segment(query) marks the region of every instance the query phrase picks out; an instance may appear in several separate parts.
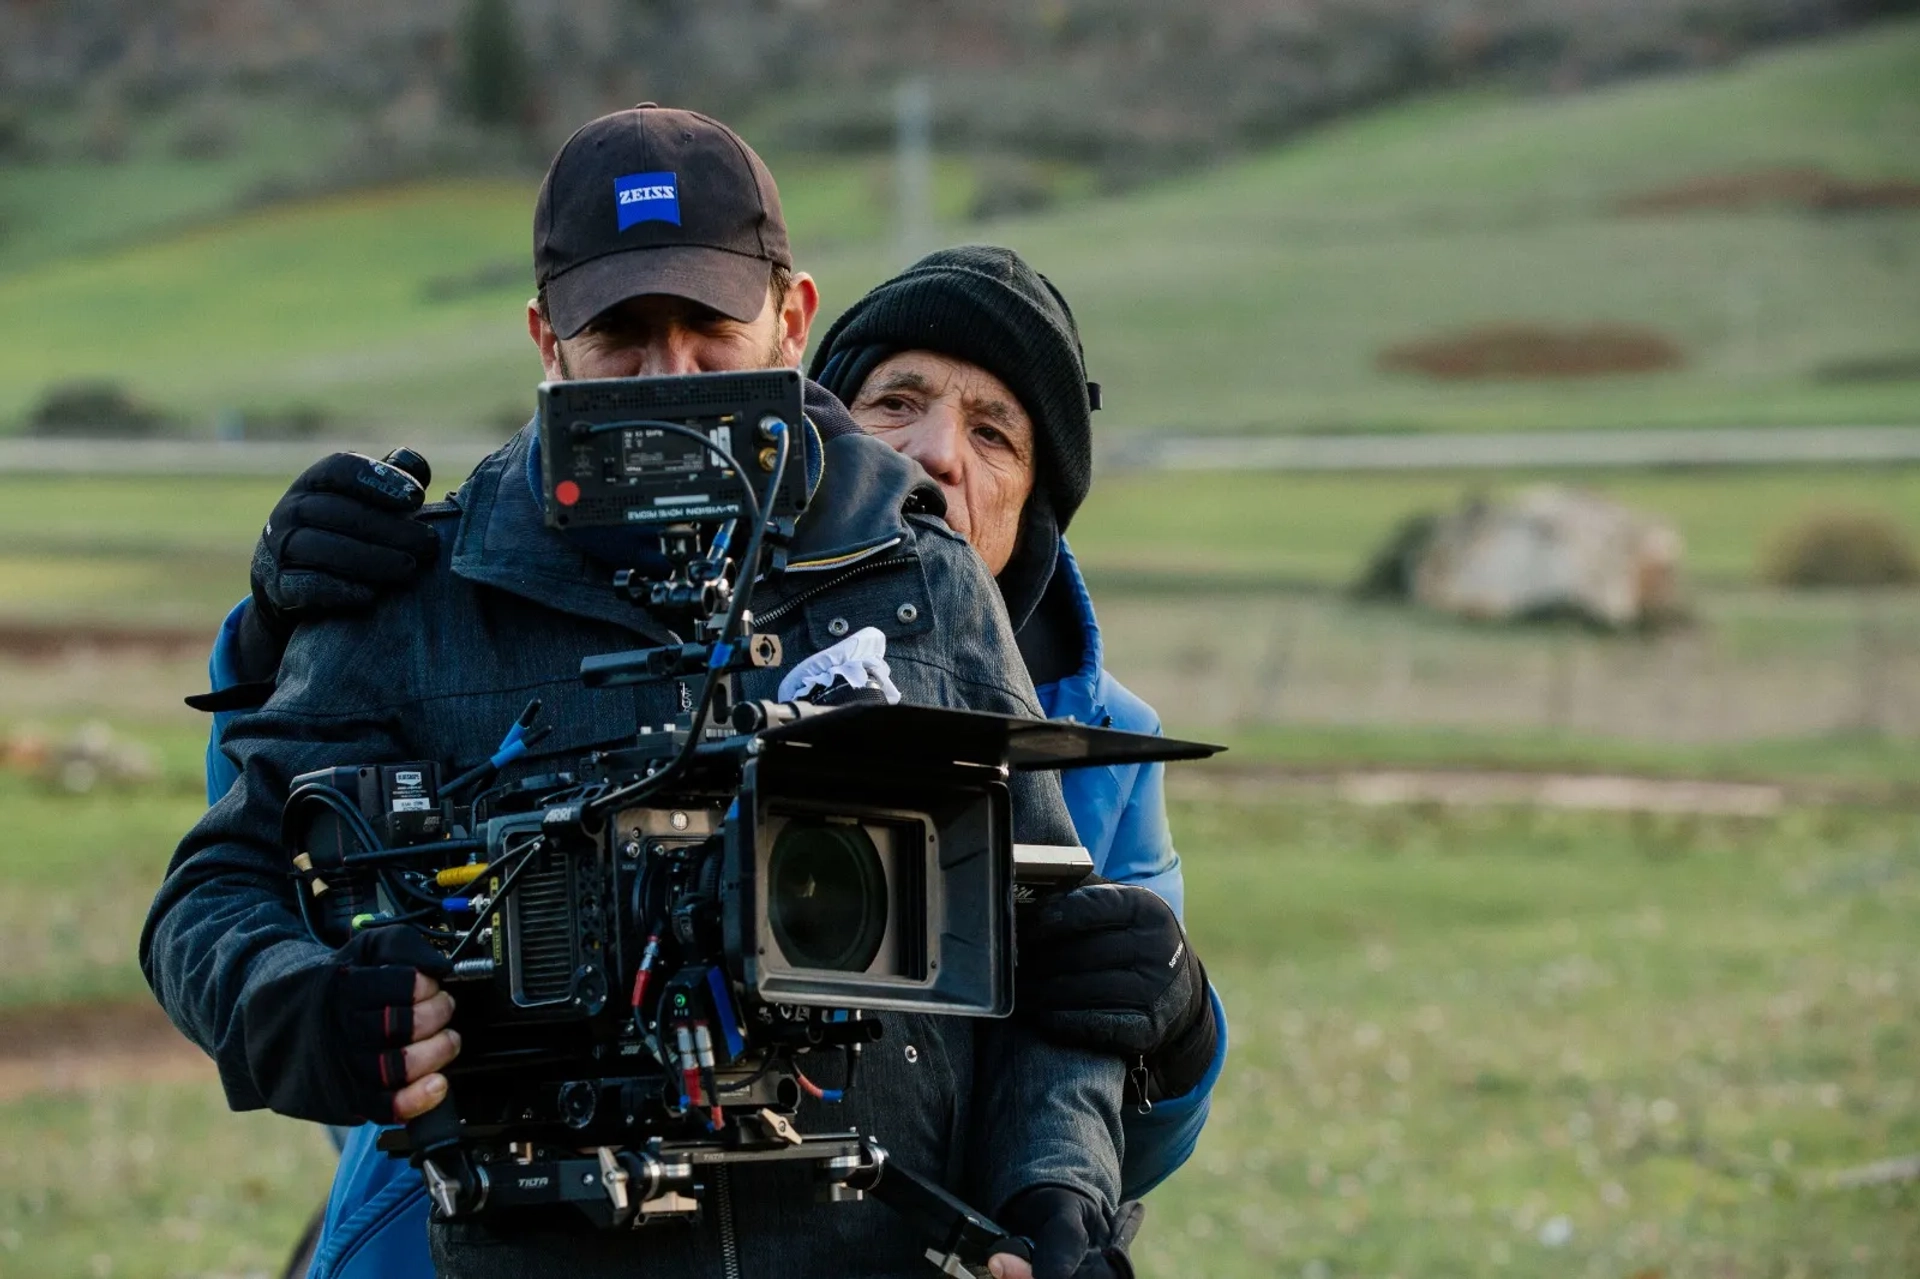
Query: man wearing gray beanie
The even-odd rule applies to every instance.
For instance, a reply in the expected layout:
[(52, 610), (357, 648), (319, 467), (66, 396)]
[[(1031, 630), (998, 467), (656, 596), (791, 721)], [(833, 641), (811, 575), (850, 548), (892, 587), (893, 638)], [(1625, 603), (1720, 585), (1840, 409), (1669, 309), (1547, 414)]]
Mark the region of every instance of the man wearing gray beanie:
[[(1088, 378), (1078, 329), (1064, 295), (1011, 249), (967, 245), (929, 254), (855, 303), (827, 330), (808, 373), (847, 404), (857, 425), (919, 462), (942, 488), (948, 522), (973, 544), (997, 579), (1043, 708), (1050, 717), (1158, 733), (1157, 714), (1103, 669), (1100, 635), (1086, 584), (1062, 536), (1092, 483), (1091, 412), (1100, 406), (1100, 388)], [(1121, 1053), (1134, 1063), (1139, 1101), (1126, 1115), (1125, 1192), (1136, 1196), (1184, 1162), (1198, 1136), (1226, 1050), (1225, 1016), (1181, 930), (1182, 878), (1165, 813), (1161, 764), (1081, 769), (1062, 774), (1069, 810), (1103, 882), (1078, 889), (1019, 922), (1020, 967), (1016, 1014), (1063, 1043)]]
[[(1008, 531), (1016, 534), (1008, 561), (999, 565), (982, 549), (1000, 582), (1016, 632), (1026, 624), (1053, 574), (1060, 537), (1087, 494), (1092, 478), (1091, 411), (1099, 406), (1099, 387), (1088, 382), (1079, 334), (1069, 306), (1056, 288), (1009, 248), (964, 246), (936, 251), (868, 293), (833, 322), (814, 356), (808, 373), (852, 409), (865, 391), (872, 400), (888, 376), (875, 380), (874, 373), (899, 374), (902, 356), (923, 351), (982, 371), (1001, 384), (1030, 424), (1031, 455), (1022, 460), (1032, 488)], [(971, 538), (977, 530), (959, 527), (955, 504), (970, 505), (940, 473), (942, 459), (930, 454), (922, 462), (948, 490), (950, 522)], [(865, 426), (891, 435), (893, 427), (869, 409)], [(1002, 530), (982, 528), (989, 539)]]

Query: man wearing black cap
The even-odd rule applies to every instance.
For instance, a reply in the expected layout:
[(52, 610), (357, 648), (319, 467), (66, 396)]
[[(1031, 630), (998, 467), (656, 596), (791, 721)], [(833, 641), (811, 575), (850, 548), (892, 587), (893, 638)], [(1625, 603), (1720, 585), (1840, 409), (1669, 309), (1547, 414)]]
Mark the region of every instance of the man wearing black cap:
[[(543, 184), (535, 209), (534, 264), (539, 296), (528, 310), (528, 325), (550, 379), (643, 376), (797, 365), (819, 297), (810, 276), (795, 275), (773, 177), (733, 131), (694, 113), (663, 110), (649, 105), (590, 124), (563, 147)], [(636, 265), (644, 265), (644, 280), (636, 281)]]
[[(233, 778), (176, 853), (141, 936), (142, 969), (175, 1022), (214, 1056), (232, 1104), (327, 1122), (388, 1121), (428, 1111), (447, 1093), (442, 1069), (459, 1050), (451, 998), (434, 984), (445, 963), (403, 929), (371, 929), (335, 953), (312, 941), (296, 910), (278, 823), (291, 777), (320, 766), (427, 758), (459, 771), (492, 753), (501, 726), (536, 694), (559, 731), (517, 770), (539, 772), (674, 714), (672, 689), (587, 690), (573, 675), (582, 656), (666, 639), (657, 624), (607, 589), (608, 570), (645, 547), (581, 547), (542, 526), (529, 428), (478, 468), (452, 501), (419, 517), (430, 534), (399, 553), (428, 562), (417, 578), (360, 610), (297, 619), (265, 704), (229, 720), (219, 742)], [(758, 159), (730, 130), (695, 114), (647, 108), (607, 116), (577, 132), (551, 166), (536, 214), (537, 298), (528, 323), (549, 375), (586, 377), (751, 368), (798, 360), (818, 298), (809, 279), (792, 273), (775, 188)], [(934, 1175), (1040, 1243), (1034, 1269), (1045, 1279), (1127, 1274), (1125, 1259), (1105, 1248), (1117, 1200), (1121, 1066), (1110, 1058), (1049, 1046), (1005, 1024), (906, 1016), (839, 1111), (810, 1121), (883, 1134), (896, 1161)], [(788, 573), (885, 540), (914, 571), (878, 571), (828, 591), (772, 581), (762, 605), (805, 595), (776, 628), (791, 655), (805, 655), (819, 611), (886, 632), (893, 680), (910, 700), (1037, 715), (1003, 611), (980, 606), (994, 591), (974, 552), (918, 503), (939, 501), (913, 466), (858, 431), (827, 395), (811, 394), (803, 446), (815, 497), (791, 544)], [(736, 1172), (719, 1211), (698, 1227), (627, 1234), (576, 1234), (544, 1220), (510, 1230), (456, 1223), (432, 1228), (434, 1264), (445, 1275), (643, 1272), (658, 1279), (725, 1273), (889, 1276), (922, 1273), (924, 1240), (876, 1203), (814, 1210), (807, 1180), (770, 1168)], [(366, 532), (367, 502), (335, 503), (360, 477), (323, 463), (265, 530), (256, 603), (235, 624), (284, 633), (273, 574), (326, 573), (326, 557)], [(1051, 777), (1023, 774), (1014, 781), (1016, 830), (1030, 842), (1073, 843), (1074, 832)], [(323, 1253), (315, 1273), (350, 1274), (352, 1246)], [(743, 677), (744, 696), (769, 696), (777, 671)], [(377, 513), (394, 520), (411, 504), (402, 496)]]

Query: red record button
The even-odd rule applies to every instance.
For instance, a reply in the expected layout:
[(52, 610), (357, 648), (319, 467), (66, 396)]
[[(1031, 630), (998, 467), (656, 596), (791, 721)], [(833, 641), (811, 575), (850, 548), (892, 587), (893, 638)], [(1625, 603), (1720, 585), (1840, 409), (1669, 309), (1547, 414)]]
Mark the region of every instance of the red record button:
[(554, 495), (560, 505), (570, 507), (576, 504), (580, 500), (581, 492), (579, 485), (571, 480), (563, 480), (556, 485)]

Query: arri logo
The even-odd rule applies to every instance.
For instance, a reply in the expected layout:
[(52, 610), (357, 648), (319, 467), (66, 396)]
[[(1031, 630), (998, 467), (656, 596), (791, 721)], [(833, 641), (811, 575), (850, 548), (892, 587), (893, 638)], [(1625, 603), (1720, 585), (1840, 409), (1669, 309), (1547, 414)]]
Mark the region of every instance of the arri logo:
[(623, 231), (641, 222), (652, 221), (667, 222), (677, 226), (681, 224), (676, 175), (670, 172), (653, 172), (616, 177), (615, 184), (618, 230)]

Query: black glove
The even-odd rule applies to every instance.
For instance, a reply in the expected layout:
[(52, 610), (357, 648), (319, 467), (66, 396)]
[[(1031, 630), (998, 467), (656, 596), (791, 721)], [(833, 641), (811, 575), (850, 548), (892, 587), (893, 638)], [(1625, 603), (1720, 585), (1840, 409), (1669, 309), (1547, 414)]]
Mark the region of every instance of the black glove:
[(253, 609), (264, 632), (284, 639), (303, 617), (370, 606), (381, 590), (409, 582), (437, 557), (438, 539), (433, 529), (410, 518), (422, 506), (431, 473), (424, 460), (409, 450), (397, 450), (384, 463), (358, 454), (336, 453), (320, 460), (300, 475), (272, 511), (254, 554), (252, 569)]
[(1170, 906), (1151, 890), (1092, 877), (1072, 890), (1021, 907), (1017, 920), (1016, 1016), (1044, 1037), (1059, 1044), (1143, 1061), (1150, 1078), (1140, 1090), (1144, 1101), (1186, 1094), (1204, 1077), (1218, 1042), (1205, 974)]
[(413, 1034), (413, 995), (416, 971), (440, 979), (451, 971), (445, 956), (408, 927), (390, 926), (364, 930), (336, 952), (331, 963), (270, 980), (249, 996), (244, 1013), (244, 1044), (252, 1077), (272, 1111), (292, 1117), (340, 1125), (393, 1121), (393, 1096), (407, 1084), (403, 1052)]
[(997, 1218), (999, 1224), (1014, 1234), (1024, 1236), (1032, 1245), (1032, 1269), (1035, 1279), (1134, 1279), (1134, 1272), (1122, 1241), (1116, 1239), (1112, 1225), (1097, 1204), (1075, 1190), (1052, 1185), (1036, 1187), (1020, 1192), (1004, 1206)]

